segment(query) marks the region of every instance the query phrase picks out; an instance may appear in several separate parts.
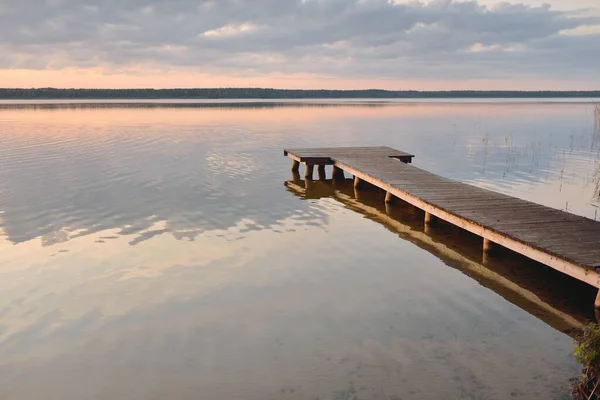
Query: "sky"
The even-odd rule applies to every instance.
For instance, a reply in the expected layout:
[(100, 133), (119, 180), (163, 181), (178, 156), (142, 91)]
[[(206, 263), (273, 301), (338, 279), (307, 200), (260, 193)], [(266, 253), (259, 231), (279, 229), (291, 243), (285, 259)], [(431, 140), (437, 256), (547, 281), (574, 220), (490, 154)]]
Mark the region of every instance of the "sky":
[(0, 0), (0, 87), (166, 88), (171, 87), (246, 87), (419, 90), (475, 89), (554, 90), (600, 90), (600, 0), (513, 0), (501, 2), (493, 0), (401, 0), (15, 0)]

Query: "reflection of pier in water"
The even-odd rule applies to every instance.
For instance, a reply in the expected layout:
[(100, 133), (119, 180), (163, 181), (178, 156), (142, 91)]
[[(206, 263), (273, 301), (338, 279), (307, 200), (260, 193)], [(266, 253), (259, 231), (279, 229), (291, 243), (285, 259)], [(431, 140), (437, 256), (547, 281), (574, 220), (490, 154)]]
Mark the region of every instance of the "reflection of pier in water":
[(408, 204), (395, 204), (393, 207), (384, 203), (385, 192), (374, 188), (360, 191), (354, 189), (352, 179), (343, 181), (326, 179), (322, 176), (320, 181), (304, 180), (296, 172), (292, 180), (285, 182), (288, 191), (304, 199), (334, 198), (349, 209), (362, 214), (367, 218), (381, 224), (394, 233), (436, 256), (447, 265), (460, 271), (522, 309), (539, 318), (556, 329), (569, 334), (573, 334), (595, 317), (590, 313), (589, 304), (596, 294), (594, 288), (520, 255), (507, 250), (490, 257), (481, 252), (481, 242), (477, 236), (446, 223), (440, 222), (434, 230), (424, 224), (422, 211)]

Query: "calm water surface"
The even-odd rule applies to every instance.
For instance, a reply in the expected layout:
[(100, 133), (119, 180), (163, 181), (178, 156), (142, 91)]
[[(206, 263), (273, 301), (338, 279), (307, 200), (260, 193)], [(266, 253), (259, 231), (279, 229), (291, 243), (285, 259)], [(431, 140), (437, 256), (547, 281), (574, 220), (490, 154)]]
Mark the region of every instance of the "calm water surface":
[(569, 398), (569, 379), (579, 373), (568, 328), (589, 319), (589, 288), (522, 260), (481, 261), (478, 244), (456, 232), (428, 233), (410, 211), (392, 219), (374, 193), (357, 200), (350, 188), (335, 192), (325, 184), (290, 183), (289, 160), (282, 156), (282, 147), (386, 145), (416, 154), (415, 165), (445, 176), (600, 220), (600, 120), (593, 103), (384, 103), (320, 105), (316, 102), (275, 104), (171, 104), (0, 105), (0, 398), (5, 400), (54, 399), (286, 399)]

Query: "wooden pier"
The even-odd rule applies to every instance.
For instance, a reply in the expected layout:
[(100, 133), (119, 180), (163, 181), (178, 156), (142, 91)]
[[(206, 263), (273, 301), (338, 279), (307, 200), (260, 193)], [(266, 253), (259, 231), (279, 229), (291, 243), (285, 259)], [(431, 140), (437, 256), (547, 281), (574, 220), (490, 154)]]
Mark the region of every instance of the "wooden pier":
[[(496, 247), (501, 246), (532, 259), (600, 289), (600, 222), (495, 192), (445, 178), (410, 165), (414, 156), (388, 147), (348, 147), (342, 148), (285, 149), (284, 154), (293, 159), (292, 170), (298, 174), (300, 164), (305, 164), (305, 178), (313, 179), (314, 166), (318, 167), (319, 179), (325, 179), (325, 166), (333, 165), (332, 180), (345, 179), (344, 171), (354, 176), (354, 186), (358, 191), (369, 184), (388, 192), (384, 201), (391, 204), (399, 199), (425, 211), (425, 223), (433, 228), (439, 219), (482, 237), (484, 252), (492, 253)], [(595, 302), (595, 307), (600, 307), (600, 290)]]

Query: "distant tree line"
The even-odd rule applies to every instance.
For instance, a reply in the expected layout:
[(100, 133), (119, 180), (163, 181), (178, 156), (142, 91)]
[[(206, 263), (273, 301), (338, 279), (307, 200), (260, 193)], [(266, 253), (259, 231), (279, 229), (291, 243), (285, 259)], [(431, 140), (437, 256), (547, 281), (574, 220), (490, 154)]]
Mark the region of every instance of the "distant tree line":
[(438, 91), (409, 91), (367, 90), (302, 90), (251, 88), (159, 89), (74, 89), (40, 88), (28, 89), (24, 88), (10, 89), (0, 89), (0, 99), (16, 99), (28, 100), (37, 99), (337, 99), (348, 98), (399, 99), (452, 98), (594, 98), (600, 98), (600, 90), (596, 91), (486, 91), (464, 90)]

